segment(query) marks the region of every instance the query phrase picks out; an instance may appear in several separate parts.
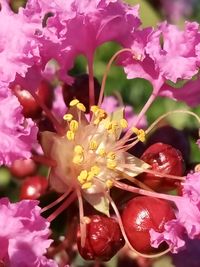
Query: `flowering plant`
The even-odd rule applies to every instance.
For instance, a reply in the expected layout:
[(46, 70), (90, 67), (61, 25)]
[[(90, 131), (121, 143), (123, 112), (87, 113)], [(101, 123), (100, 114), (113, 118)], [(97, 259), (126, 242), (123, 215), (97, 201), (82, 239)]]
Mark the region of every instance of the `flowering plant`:
[[(155, 28), (142, 28), (139, 16), (139, 6), (132, 6), (120, 0), (62, 0), (58, 1), (28, 0), (25, 7), (20, 7), (17, 13), (12, 12), (8, 0), (1, 0), (0, 20), (2, 25), (0, 32), (1, 47), (0, 105), (1, 122), (0, 163), (8, 168), (14, 177), (23, 180), (20, 184), (20, 202), (11, 204), (7, 198), (0, 199), (0, 266), (62, 266), (73, 265), (73, 254), (79, 252), (84, 259), (95, 261), (97, 265), (110, 259), (115, 255), (127, 254), (126, 248), (118, 253), (124, 245), (138, 256), (153, 259), (169, 252), (176, 253), (185, 248), (187, 243), (200, 237), (200, 171), (198, 165), (190, 169), (187, 150), (189, 146), (182, 132), (168, 126), (160, 128), (161, 138), (151, 144), (148, 136), (162, 121), (176, 114), (193, 118), (199, 130), (200, 118), (194, 111), (180, 109), (166, 112), (149, 125), (145, 114), (160, 95), (184, 103), (195, 108), (200, 103), (199, 92), (200, 32), (198, 22), (186, 22), (183, 30), (166, 22), (161, 23)], [(143, 78), (152, 85), (152, 91), (147, 101), (137, 115), (129, 104), (125, 106), (119, 93), (108, 97), (104, 96), (108, 73), (114, 60), (125, 73), (128, 79)], [(95, 53), (100, 45), (112, 41), (122, 46), (111, 58), (107, 65), (100, 85), (94, 74)], [(69, 75), (78, 55), (86, 57), (88, 73), (77, 76)], [(53, 228), (53, 224), (63, 212), (67, 212), (69, 218), (63, 221), (68, 230), (63, 234), (59, 227)], [(165, 138), (169, 134), (167, 138), (178, 135), (178, 141), (183, 137), (185, 144), (167, 142)], [(41, 164), (43, 170), (47, 166), (46, 178), (36, 173), (36, 164)], [(200, 149), (200, 137), (197, 129), (195, 144)], [(56, 192), (57, 199), (52, 200), (52, 191)], [(51, 200), (44, 204), (48, 195)], [(181, 88), (176, 88), (176, 84), (182, 84)], [(48, 239), (50, 234), (53, 241)]]

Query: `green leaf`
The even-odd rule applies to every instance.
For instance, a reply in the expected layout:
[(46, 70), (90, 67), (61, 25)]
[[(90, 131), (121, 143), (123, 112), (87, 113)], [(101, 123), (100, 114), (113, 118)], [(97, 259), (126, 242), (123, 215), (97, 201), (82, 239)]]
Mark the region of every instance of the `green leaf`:
[(105, 197), (104, 193), (102, 193), (88, 194), (84, 193), (83, 195), (87, 202), (88, 200), (89, 204), (93, 206), (93, 208), (109, 217), (110, 216), (109, 211), (109, 200)]

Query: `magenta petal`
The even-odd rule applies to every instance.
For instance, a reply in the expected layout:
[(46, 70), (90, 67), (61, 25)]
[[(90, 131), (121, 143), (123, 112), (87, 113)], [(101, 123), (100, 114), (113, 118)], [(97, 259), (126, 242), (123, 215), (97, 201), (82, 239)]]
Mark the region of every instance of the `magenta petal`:
[(185, 242), (182, 238), (183, 234), (183, 227), (179, 224), (178, 220), (171, 220), (165, 224), (165, 228), (164, 232), (161, 233), (157, 232), (153, 229), (150, 230), (151, 242), (152, 247), (153, 247), (157, 248), (162, 242), (166, 242), (169, 246), (171, 252), (176, 253), (180, 250), (184, 248), (185, 244)]
[(6, 97), (0, 97), (0, 112), (1, 116), (0, 129), (1, 129), (0, 134), (0, 165), (4, 164), (9, 165), (15, 160), (21, 158), (31, 158), (31, 153), (32, 145), (37, 143), (37, 135), (38, 129), (34, 122), (30, 119), (25, 119), (21, 113), (22, 109), (16, 97), (10, 94)]
[(46, 253), (47, 248), (49, 247), (52, 241), (48, 239), (50, 233), (49, 228), (49, 223), (46, 219), (42, 218), (40, 214), (41, 210), (38, 205), (38, 201), (26, 200), (16, 203), (11, 203), (6, 199), (0, 199), (0, 218), (1, 216), (0, 225), (0, 245), (1, 249), (0, 258), (5, 262), (6, 266), (12, 267), (23, 266), (30, 266), (30, 262), (32, 267), (40, 267), (44, 266), (48, 267), (57, 267), (57, 264), (51, 260), (49, 260), (42, 254)]

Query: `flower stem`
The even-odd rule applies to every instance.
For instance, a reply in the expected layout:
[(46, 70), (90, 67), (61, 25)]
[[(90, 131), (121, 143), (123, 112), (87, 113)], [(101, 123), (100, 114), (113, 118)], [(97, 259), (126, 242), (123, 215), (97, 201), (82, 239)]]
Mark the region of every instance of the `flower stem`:
[(106, 67), (106, 69), (103, 76), (100, 92), (98, 104), (98, 106), (100, 106), (102, 102), (103, 98), (104, 90), (105, 90), (105, 86), (108, 74), (109, 71), (111, 66), (114, 61), (118, 56), (119, 55), (122, 53), (127, 52), (133, 53), (133, 51), (129, 48), (125, 48), (120, 50), (112, 56)]

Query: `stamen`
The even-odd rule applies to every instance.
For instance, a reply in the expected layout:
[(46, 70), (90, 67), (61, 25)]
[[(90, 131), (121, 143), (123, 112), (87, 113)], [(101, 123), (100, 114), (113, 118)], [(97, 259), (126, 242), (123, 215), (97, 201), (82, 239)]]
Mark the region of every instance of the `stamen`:
[(72, 162), (75, 164), (79, 165), (84, 161), (84, 157), (83, 154), (76, 154), (73, 158)]
[(76, 106), (80, 101), (77, 99), (73, 99), (75, 100), (72, 100), (69, 104), (71, 107)]
[(108, 189), (112, 188), (114, 183), (113, 182), (113, 181), (109, 179), (109, 180), (106, 181), (106, 186)]
[(82, 154), (84, 152), (84, 148), (80, 145), (76, 145), (74, 148), (74, 153), (78, 154)]
[(68, 113), (64, 115), (63, 118), (64, 120), (69, 122), (73, 119), (73, 115), (69, 113)]
[(126, 119), (121, 119), (120, 122), (121, 127), (124, 129), (128, 127), (128, 123)]
[(95, 140), (91, 140), (89, 143), (89, 148), (90, 150), (94, 150), (94, 151), (98, 148), (98, 144)]
[(76, 132), (78, 130), (79, 124), (76, 120), (72, 120), (70, 123), (69, 127), (72, 132)]
[(78, 103), (77, 106), (78, 109), (83, 112), (86, 112), (86, 108), (82, 103)]
[(112, 160), (108, 159), (107, 162), (107, 168), (113, 170), (116, 168), (117, 164), (116, 160)]
[(67, 131), (67, 132), (66, 136), (69, 141), (70, 141), (74, 140), (75, 136), (74, 132), (72, 131)]
[(135, 127), (133, 127), (131, 128), (132, 132), (136, 134), (139, 141), (144, 142), (145, 142), (146, 138), (146, 135), (144, 130), (143, 129), (139, 129)]

